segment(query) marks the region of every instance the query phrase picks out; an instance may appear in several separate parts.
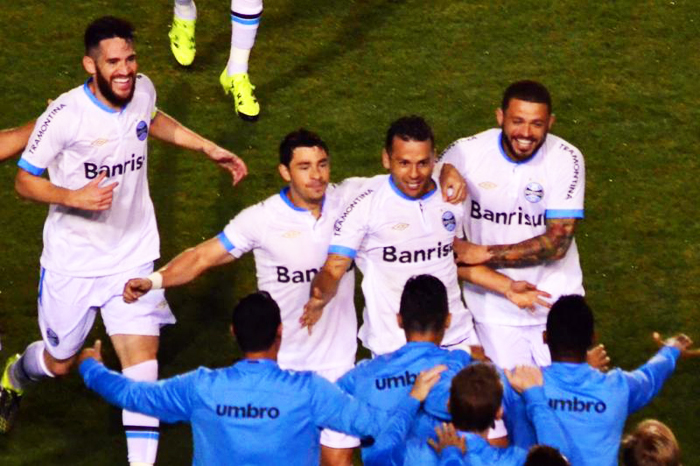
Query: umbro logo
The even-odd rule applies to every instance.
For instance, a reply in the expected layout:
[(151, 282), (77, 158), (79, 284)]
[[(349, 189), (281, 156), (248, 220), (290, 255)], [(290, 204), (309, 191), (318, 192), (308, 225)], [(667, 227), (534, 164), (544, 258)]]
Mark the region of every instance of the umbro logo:
[(91, 143), (92, 148), (93, 147), (99, 147), (109, 142), (108, 139), (101, 138), (99, 138), (95, 140)]
[(497, 187), (497, 184), (494, 183), (489, 181), (484, 181), (486, 182), (479, 183), (478, 186), (484, 189), (491, 190), (489, 189), (493, 189)]
[(294, 238), (299, 237), (301, 234), (301, 232), (293, 230), (292, 230), (285, 232), (282, 236), (282, 237), (291, 239)]
[(402, 231), (408, 228), (410, 225), (406, 223), (401, 223), (394, 225), (392, 228), (393, 230)]

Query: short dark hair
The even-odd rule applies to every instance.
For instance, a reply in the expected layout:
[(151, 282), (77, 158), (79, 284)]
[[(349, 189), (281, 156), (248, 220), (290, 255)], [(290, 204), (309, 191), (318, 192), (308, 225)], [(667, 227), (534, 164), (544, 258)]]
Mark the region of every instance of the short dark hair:
[(410, 277), (404, 287), (401, 297), (399, 314), (401, 315), (404, 329), (407, 332), (425, 333), (430, 331), (435, 332), (443, 331), (449, 310), (446, 288), (441, 280), (431, 275), (424, 274)]
[(529, 451), (524, 466), (569, 466), (570, 464), (568, 460), (555, 448), (545, 445), (534, 445)]
[(279, 156), (280, 164), (289, 167), (293, 156), (293, 152), (296, 148), (303, 147), (318, 147), (328, 154), (329, 154), (328, 148), (326, 144), (319, 135), (304, 128), (301, 128), (286, 135), (280, 144), (279, 149)]
[(559, 298), (553, 305), (548, 315), (546, 327), (547, 335), (547, 343), (553, 356), (564, 356), (573, 357), (585, 360), (587, 350), (592, 345), (594, 332), (594, 316), (583, 296), (577, 295), (567, 295)]
[(415, 115), (401, 117), (392, 123), (386, 133), (385, 146), (386, 152), (391, 155), (393, 148), (393, 141), (396, 136), (404, 141), (416, 141), (421, 142), (430, 140), (431, 148), (434, 148), (434, 135), (432, 129), (423, 117)]
[(279, 306), (267, 291), (259, 291), (248, 295), (239, 301), (232, 313), (232, 323), (236, 339), (243, 353), (262, 351), (269, 349), (273, 344), (277, 335), (277, 330), (281, 322), (281, 315)]
[(503, 393), (503, 386), (495, 367), (489, 363), (473, 363), (464, 368), (453, 378), (450, 390), (449, 409), (453, 423), (458, 429), (469, 432), (480, 432), (492, 427), (495, 421), (498, 410), (501, 405)]
[(134, 36), (134, 28), (128, 21), (111, 16), (105, 16), (95, 20), (87, 26), (84, 37), (85, 54), (90, 55), (95, 49), (99, 48), (99, 45), (102, 40), (118, 37), (123, 39), (129, 42), (133, 42)]
[(671, 429), (660, 421), (650, 419), (644, 421), (637, 425), (634, 431), (623, 439), (621, 449), (622, 463), (626, 466), (677, 466), (681, 464), (681, 454), (679, 445)]
[(500, 108), (505, 112), (509, 104), (511, 99), (516, 99), (534, 103), (539, 103), (546, 104), (550, 115), (552, 112), (552, 105), (551, 96), (545, 86), (538, 82), (530, 80), (523, 80), (512, 84), (505, 90)]

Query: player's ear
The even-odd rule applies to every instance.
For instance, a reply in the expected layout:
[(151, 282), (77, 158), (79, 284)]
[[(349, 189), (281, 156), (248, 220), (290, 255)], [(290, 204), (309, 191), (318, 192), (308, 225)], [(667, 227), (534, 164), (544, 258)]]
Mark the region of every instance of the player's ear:
[(504, 113), (503, 111), (500, 107), (496, 109), (495, 113), (497, 122), (499, 127), (502, 127), (504, 119)]
[(549, 120), (548, 126), (547, 129), (548, 131), (551, 130), (552, 125), (553, 126), (556, 119), (556, 115), (555, 114), (551, 114)]
[(291, 175), (289, 169), (286, 165), (282, 164), (278, 164), (278, 168), (280, 175), (284, 180), (284, 181), (288, 183), (291, 182)]
[(495, 420), (501, 420), (503, 417), (503, 408), (501, 405), (498, 409), (497, 414), (496, 412)]
[(87, 73), (92, 75), (96, 74), (96, 66), (95, 62), (93, 58), (87, 55), (85, 55), (82, 60), (82, 63), (84, 68)]
[(398, 314), (395, 316), (397, 317), (397, 321), (399, 328), (403, 329), (404, 328), (403, 323), (402, 315)]
[(276, 336), (279, 339), (283, 338), (282, 337), (283, 329), (283, 325), (284, 324), (280, 323), (277, 329)]
[(547, 343), (547, 332), (545, 329), (542, 333), (542, 339), (544, 344), (546, 345)]
[(448, 313), (445, 321), (445, 325), (444, 328), (447, 329), (450, 327), (451, 321), (451, 317), (452, 317), (451, 313)]
[(233, 337), (235, 340), (235, 336), (234, 327), (232, 323), (229, 328), (230, 332), (230, 333)]
[(382, 152), (382, 163), (383, 167), (387, 170), (390, 170), (391, 166), (390, 161), (390, 156), (386, 150), (387, 149), (383, 149)]

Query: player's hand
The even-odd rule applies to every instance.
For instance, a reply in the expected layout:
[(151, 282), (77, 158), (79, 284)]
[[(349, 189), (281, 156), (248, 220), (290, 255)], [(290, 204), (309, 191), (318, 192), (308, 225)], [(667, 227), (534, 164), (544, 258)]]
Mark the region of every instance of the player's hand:
[(463, 455), (466, 454), (467, 448), (465, 438), (459, 434), (452, 423), (444, 423), (440, 426), (435, 427), (435, 431), (438, 438), (438, 442), (435, 442), (432, 438), (428, 438), (428, 444), (440, 455), (445, 448), (452, 446), (459, 448)]
[(547, 308), (551, 308), (551, 304), (542, 298), (551, 298), (550, 294), (544, 291), (538, 289), (535, 285), (525, 281), (512, 281), (509, 289), (504, 296), (510, 301), (522, 309), (526, 309), (532, 312), (534, 312), (538, 304)]
[(479, 245), (470, 242), (466, 240), (455, 238), (453, 242), (453, 249), (456, 257), (456, 261), (458, 264), (471, 265), (479, 265), (488, 261), (492, 256), (490, 252), (488, 252), (487, 246)]
[(105, 179), (107, 175), (106, 171), (101, 171), (98, 176), (83, 187), (77, 190), (70, 191), (66, 204), (71, 207), (83, 210), (96, 211), (103, 211), (110, 208), (113, 198), (113, 192), (119, 183), (115, 182), (103, 187), (99, 187), (99, 183)]
[(668, 346), (679, 349), (681, 353), (681, 357), (696, 357), (700, 356), (700, 349), (690, 349), (694, 343), (691, 338), (684, 334), (679, 334), (663, 340), (661, 336), (658, 332), (653, 332), (652, 337), (659, 347)]
[(599, 370), (602, 372), (607, 372), (609, 369), (610, 359), (605, 348), (603, 344), (600, 344), (588, 350), (586, 359), (588, 364), (594, 368)]
[(528, 389), (537, 386), (542, 386), (544, 382), (542, 372), (538, 367), (530, 366), (516, 366), (514, 370), (504, 370), (505, 374), (512, 387), (519, 393), (522, 393)]
[(444, 201), (454, 204), (459, 204), (466, 199), (468, 190), (466, 181), (465, 180), (454, 166), (448, 163), (444, 163), (441, 169), (439, 182)]
[(425, 401), (431, 389), (439, 380), (442, 372), (448, 368), (444, 365), (438, 365), (420, 372), (410, 392), (410, 396), (421, 402)]
[(235, 185), (243, 179), (248, 173), (247, 168), (243, 160), (231, 152), (216, 145), (206, 146), (204, 151), (207, 156), (218, 164), (222, 168), (230, 173), (233, 179), (233, 185)]
[(84, 360), (89, 358), (93, 358), (99, 362), (102, 362), (101, 347), (101, 340), (98, 339), (92, 348), (89, 347), (82, 350), (78, 357), (78, 365), (80, 365)]
[(150, 279), (146, 278), (135, 278), (131, 279), (125, 284), (123, 292), (123, 298), (124, 302), (128, 303), (132, 303), (138, 300), (142, 296), (150, 291), (153, 285)]
[(307, 327), (309, 335), (311, 335), (313, 326), (319, 321), (322, 315), (325, 304), (324, 300), (322, 298), (322, 294), (320, 288), (313, 286), (311, 292), (311, 297), (304, 307), (304, 311), (299, 320), (302, 327)]

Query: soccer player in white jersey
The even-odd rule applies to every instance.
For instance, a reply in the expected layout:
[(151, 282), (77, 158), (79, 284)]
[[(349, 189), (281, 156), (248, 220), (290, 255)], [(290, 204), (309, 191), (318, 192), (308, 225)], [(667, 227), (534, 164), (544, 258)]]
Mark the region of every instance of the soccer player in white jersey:
[[(469, 194), (465, 204), (464, 230), (469, 241), (456, 248), (461, 261), (468, 264), (479, 263), (492, 267), (513, 279), (533, 282), (556, 299), (562, 295), (583, 293), (582, 276), (574, 234), (577, 221), (583, 217), (585, 175), (583, 155), (576, 147), (549, 132), (554, 120), (549, 92), (542, 84), (532, 81), (519, 81), (506, 88), (501, 107), (495, 112), (499, 127), (456, 141), (445, 150), (441, 159), (456, 166), (468, 182)], [(537, 304), (533, 313), (525, 313), (497, 294), (465, 283), (465, 298), (475, 320), (477, 333), (487, 355), (500, 367), (511, 368), (521, 364), (549, 365), (550, 361), (549, 351), (541, 337), (547, 319), (547, 307)]]
[[(387, 133), (382, 157), (383, 165), (391, 174), (378, 176), (367, 182), (360, 193), (345, 207), (336, 222), (326, 261), (321, 271), (314, 278), (311, 295), (301, 320), (302, 324), (311, 328), (324, 314), (323, 309), (337, 293), (339, 284), (354, 258), (364, 275), (362, 286), (365, 299), (364, 323), (359, 335), (364, 345), (376, 355), (393, 352), (406, 343), (404, 332), (398, 325), (396, 318), (404, 285), (411, 276), (419, 274), (430, 274), (440, 279), (447, 288), (451, 321), (443, 340), (443, 347), (468, 349), (472, 345), (478, 345), (470, 313), (463, 305), (457, 278), (457, 269), (453, 257), (453, 242), (461, 229), (462, 207), (444, 202), (439, 185), (431, 178), (435, 162), (434, 141), (432, 130), (421, 116), (402, 117), (393, 123)], [(492, 288), (508, 293), (513, 281), (482, 266)], [(530, 295), (539, 297), (539, 290), (530, 290)]]
[[(67, 374), (99, 310), (126, 376), (139, 380), (155, 380), (157, 376), (157, 354), (160, 327), (175, 321), (162, 292), (155, 293), (135, 306), (127, 306), (121, 299), (122, 283), (131, 276), (150, 273), (159, 254), (159, 238), (147, 181), (147, 140), (149, 133), (159, 139), (202, 152), (231, 172), (236, 183), (246, 172), (245, 164), (233, 154), (189, 130), (155, 108), (156, 94), (152, 83), (146, 76), (138, 74), (132, 27), (128, 22), (112, 17), (104, 17), (91, 22), (85, 33), (84, 68), (91, 76), (84, 84), (58, 97), (38, 120), (20, 162), (15, 186), (21, 197), (50, 204), (43, 236), (44, 245), (38, 297), (39, 323), (42, 339), (29, 345), (24, 353), (10, 358), (3, 371), (0, 410), (3, 431), (7, 430), (16, 410), (18, 399), (30, 382)], [(129, 461), (133, 464), (154, 464), (159, 429), (156, 419), (126, 412), (123, 417), (129, 451)], [(41, 176), (48, 168), (49, 180)]]
[[(229, 59), (226, 67), (220, 75), (220, 82), (226, 94), (231, 94), (234, 101), (234, 108), (239, 117), (246, 121), (256, 121), (259, 115), (260, 107), (254, 93), (255, 86), (251, 84), (248, 72), (248, 64), (250, 53), (254, 45), (257, 31), (263, 11), (263, 0), (231, 0), (231, 42)], [(195, 57), (196, 50), (195, 43), (195, 27), (197, 16), (197, 10), (194, 0), (175, 0), (173, 21), (169, 35), (172, 53), (180, 65), (185, 66), (191, 65)]]

